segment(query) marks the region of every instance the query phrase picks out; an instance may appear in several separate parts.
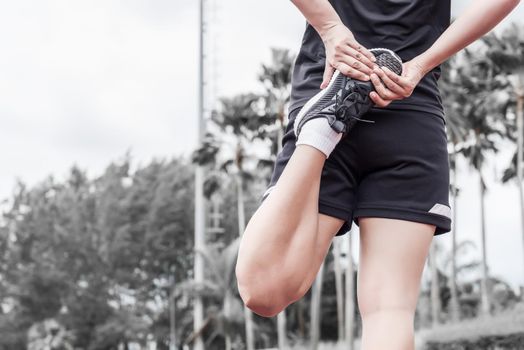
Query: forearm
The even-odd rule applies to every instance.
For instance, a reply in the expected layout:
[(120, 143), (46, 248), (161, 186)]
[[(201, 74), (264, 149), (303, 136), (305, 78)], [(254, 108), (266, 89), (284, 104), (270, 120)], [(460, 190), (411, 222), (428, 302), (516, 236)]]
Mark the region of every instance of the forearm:
[(342, 23), (340, 18), (328, 0), (291, 0), (292, 3), (299, 9), (306, 19), (315, 29), (321, 37), (332, 27)]
[(439, 38), (427, 51), (415, 58), (424, 72), (426, 73), (459, 51), (491, 30), (517, 6), (520, 0), (475, 0), (464, 13), (459, 16)]

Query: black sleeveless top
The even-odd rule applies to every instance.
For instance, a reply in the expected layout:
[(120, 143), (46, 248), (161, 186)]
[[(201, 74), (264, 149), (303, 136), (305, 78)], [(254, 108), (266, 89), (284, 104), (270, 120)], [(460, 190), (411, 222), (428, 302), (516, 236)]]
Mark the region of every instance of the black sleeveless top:
[[(382, 47), (393, 50), (402, 58), (404, 62), (410, 60), (430, 47), (449, 25), (450, 21), (450, 0), (329, 0), (343, 22), (353, 33), (357, 41), (367, 48)], [(292, 87), (289, 111), (303, 106), (309, 99), (318, 92), (322, 79), (325, 63), (325, 51), (323, 43), (318, 34), (312, 26), (307, 23), (299, 53), (296, 59), (292, 79)], [(444, 118), (444, 114), (437, 81), (440, 76), (440, 67), (436, 67), (424, 77), (409, 98), (399, 101), (393, 101), (386, 109), (411, 109), (436, 114)]]

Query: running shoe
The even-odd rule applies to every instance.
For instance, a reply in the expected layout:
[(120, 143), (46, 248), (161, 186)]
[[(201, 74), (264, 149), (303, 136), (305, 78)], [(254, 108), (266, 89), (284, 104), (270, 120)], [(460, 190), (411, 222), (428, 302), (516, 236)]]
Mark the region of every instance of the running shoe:
[[(344, 136), (349, 132), (358, 121), (363, 121), (372, 122), (361, 118), (373, 105), (373, 101), (369, 97), (369, 93), (375, 89), (371, 81), (362, 81), (348, 77), (336, 70), (328, 86), (310, 99), (299, 112), (295, 120), (294, 127), (294, 131), (297, 138), (303, 125), (308, 121), (315, 118), (326, 118), (333, 129)], [(370, 49), (376, 58), (376, 64), (380, 67), (385, 66), (394, 72), (400, 75), (402, 72), (402, 60), (398, 55), (389, 49), (381, 48)]]

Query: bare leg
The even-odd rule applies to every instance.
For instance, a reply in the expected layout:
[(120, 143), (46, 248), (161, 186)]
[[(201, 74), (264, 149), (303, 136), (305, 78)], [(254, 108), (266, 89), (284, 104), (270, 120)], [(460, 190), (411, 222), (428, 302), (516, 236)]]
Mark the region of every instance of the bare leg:
[(343, 220), (320, 214), (318, 210), (318, 202), (321, 173), (326, 158), (323, 153), (312, 147), (305, 145), (298, 145), (273, 190), (253, 216), (247, 226), (241, 242), (236, 269), (239, 291), (246, 305), (256, 313), (267, 317), (274, 316), (288, 305), (302, 297), (310, 287), (328, 250), (332, 239), (343, 223)]
[(357, 289), (359, 306), (363, 323), (362, 350), (414, 350), (414, 316), (419, 293), (421, 275), (424, 265), (435, 230), (435, 226), (407, 221), (379, 218), (360, 218), (360, 259)]

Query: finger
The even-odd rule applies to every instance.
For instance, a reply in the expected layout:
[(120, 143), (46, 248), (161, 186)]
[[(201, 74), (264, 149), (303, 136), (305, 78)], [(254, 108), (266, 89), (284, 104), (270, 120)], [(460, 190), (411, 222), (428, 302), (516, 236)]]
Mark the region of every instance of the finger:
[(386, 100), (382, 98), (375, 92), (371, 92), (369, 96), (370, 96), (371, 100), (379, 107), (385, 107), (391, 103), (393, 101), (389, 100)]
[(401, 86), (394, 81), (388, 75), (385, 71), (386, 67), (382, 67), (382, 69), (375, 69), (374, 72), (375, 73), (379, 76), (386, 88), (391, 91), (398, 95), (403, 96), (404, 96), (405, 92), (405, 90), (403, 86)]
[(355, 40), (351, 40), (349, 41), (348, 42), (349, 46), (356, 50), (358, 52), (362, 54), (366, 57), (373, 62), (377, 61), (376, 60), (375, 56), (368, 50)]
[(323, 80), (320, 86), (321, 89), (323, 89), (327, 87), (334, 73), (335, 69), (336, 68), (332, 67), (330, 63), (326, 60), (325, 68), (323, 76)]
[(373, 69), (375, 64), (370, 60), (367, 56), (348, 45), (342, 48), (342, 52), (346, 54), (355, 58), (355, 59), (371, 69)]
[(336, 54), (336, 59), (342, 62), (356, 70), (357, 70), (365, 74), (365, 75), (369, 75), (373, 72), (371, 68), (370, 68), (366, 65), (355, 58), (347, 54)]
[(370, 76), (366, 74), (351, 67), (345, 63), (343, 62), (338, 62), (335, 67), (337, 69), (343, 74), (349, 77), (359, 80), (364, 81), (368, 81), (370, 80)]
[(404, 94), (402, 94), (406, 97), (409, 96), (415, 87), (411, 81), (406, 77), (397, 75), (387, 67), (382, 68), (388, 78), (390, 79), (403, 89)]
[(373, 73), (370, 77), (373, 84), (377, 93), (379, 94), (381, 98), (389, 100), (395, 99), (393, 98), (396, 97), (392, 92), (385, 88), (385, 87), (382, 82), (379, 78), (377, 74)]

